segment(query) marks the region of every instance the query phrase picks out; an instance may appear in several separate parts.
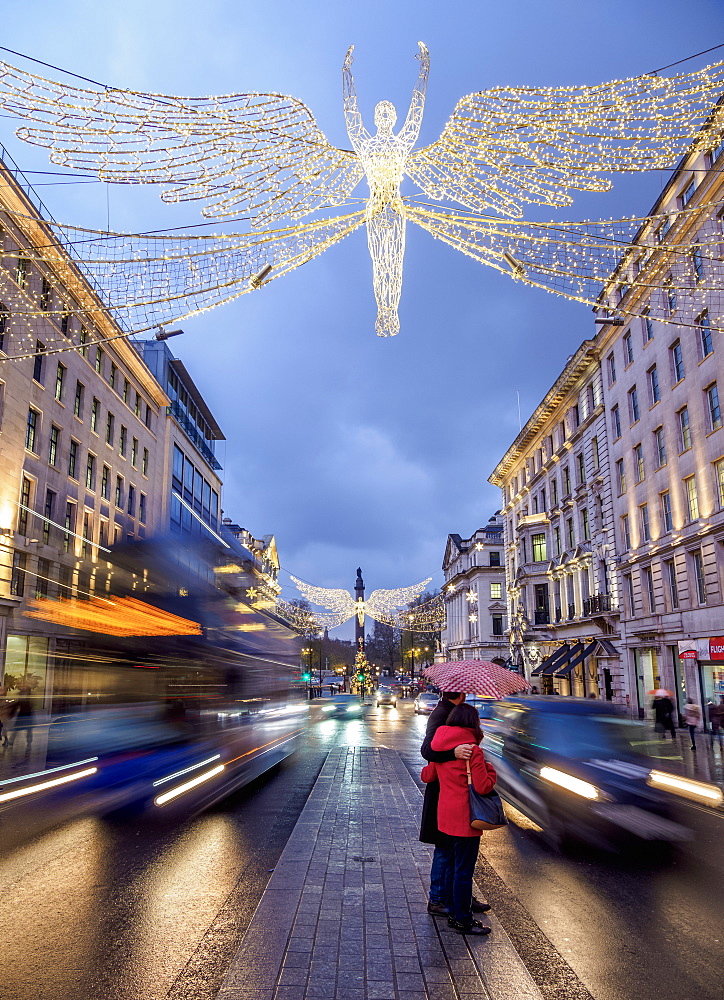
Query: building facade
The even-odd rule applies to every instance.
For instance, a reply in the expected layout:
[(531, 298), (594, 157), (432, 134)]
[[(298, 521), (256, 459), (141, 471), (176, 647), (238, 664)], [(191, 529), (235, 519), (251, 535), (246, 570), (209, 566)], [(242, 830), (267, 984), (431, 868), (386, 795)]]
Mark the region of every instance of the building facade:
[(506, 631), (505, 569), (503, 543), (503, 519), (496, 512), (484, 528), (477, 530), (471, 538), (465, 539), (456, 534), (449, 535), (442, 567), (445, 577), (446, 627), (441, 637), (446, 659), (477, 659), (506, 663), (509, 657), (509, 647)]

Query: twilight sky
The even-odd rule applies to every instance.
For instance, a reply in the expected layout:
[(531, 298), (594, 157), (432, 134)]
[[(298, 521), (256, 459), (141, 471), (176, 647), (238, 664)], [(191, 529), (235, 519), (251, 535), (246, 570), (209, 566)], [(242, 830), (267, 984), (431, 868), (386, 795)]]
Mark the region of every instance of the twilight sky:
[[(499, 505), (499, 492), (487, 484), (488, 476), (518, 432), (517, 391), (524, 422), (581, 341), (594, 333), (590, 309), (512, 282), (409, 225), (399, 337), (376, 338), (370, 263), (362, 230), (287, 277), (232, 304), (183, 323), (187, 335), (169, 342), (197, 381), (228, 439), (220, 449), (226, 514), (256, 534), (275, 533), (284, 569), (320, 586), (353, 588), (356, 567), (361, 564), (368, 590), (408, 585), (430, 575), (438, 586), (447, 533), (469, 536)], [(417, 42), (422, 39), (430, 49), (431, 67), (421, 144), (435, 140), (460, 96), (494, 86), (591, 84), (650, 71), (724, 41), (724, 7), (719, 0), (524, 0), (512, 4), (475, 0), (444, 4), (436, 0), (277, 0), (271, 5), (235, 0), (127, 0), (113, 5), (95, 0), (33, 0), (18, 17), (4, 18), (1, 44), (89, 77), (128, 88), (185, 96), (268, 90), (291, 95), (306, 103), (330, 142), (349, 149), (342, 112), (341, 68), (347, 46), (354, 44), (357, 93), (369, 128), (377, 100), (394, 101), (402, 122), (417, 73)], [(200, 207), (163, 205), (155, 189), (73, 183), (33, 173), (28, 174), (58, 221), (131, 231), (200, 223)], [(567, 218), (607, 218), (645, 213), (664, 184), (665, 173), (616, 181), (613, 193), (579, 197)], [(23, 169), (48, 170), (47, 154), (17, 141), (11, 121), (0, 119), (0, 140)], [(679, 68), (696, 69), (723, 56), (715, 52)], [(297, 595), (285, 572), (285, 597)], [(31, 67), (1, 52), (8, 61)]]

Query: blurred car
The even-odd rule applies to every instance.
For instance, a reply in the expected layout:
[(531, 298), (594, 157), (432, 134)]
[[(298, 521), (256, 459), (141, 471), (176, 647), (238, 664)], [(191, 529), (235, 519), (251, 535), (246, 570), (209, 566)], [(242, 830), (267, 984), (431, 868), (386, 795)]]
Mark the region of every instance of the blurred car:
[(498, 790), (505, 799), (542, 830), (550, 844), (557, 847), (570, 837), (608, 849), (618, 849), (646, 841), (674, 842), (689, 839), (689, 831), (674, 819), (674, 793), (706, 801), (708, 795), (714, 800), (719, 789), (656, 769), (658, 761), (644, 752), (651, 735), (644, 725), (618, 714), (611, 704), (585, 699), (540, 696), (497, 701), (486, 731), (484, 750), (498, 773)]
[(494, 718), (495, 708), (499, 703), (497, 699), (468, 694), (465, 699), (465, 703), (471, 705), (476, 709), (481, 720), (488, 720)]
[(339, 694), (329, 699), (325, 699), (323, 704), (320, 704), (321, 711), (330, 717), (335, 717), (354, 718), (360, 716), (364, 710), (364, 706), (359, 696), (355, 694)]
[(434, 709), (440, 700), (438, 695), (430, 692), (424, 692), (417, 695), (413, 703), (413, 706), (415, 714), (431, 714)]
[(397, 703), (397, 696), (393, 691), (387, 688), (381, 688), (376, 691), (375, 698), (376, 707), (380, 707), (382, 705), (386, 705), (392, 707), (396, 707)]

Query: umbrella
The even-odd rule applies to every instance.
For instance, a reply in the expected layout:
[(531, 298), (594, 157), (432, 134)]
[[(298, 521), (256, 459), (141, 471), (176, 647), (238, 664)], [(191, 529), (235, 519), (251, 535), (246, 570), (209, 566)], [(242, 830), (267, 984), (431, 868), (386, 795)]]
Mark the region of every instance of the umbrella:
[(647, 692), (655, 697), (673, 697), (673, 693), (667, 689), (661, 689), (661, 688)]
[(529, 690), (530, 685), (523, 676), (490, 661), (474, 660), (460, 660), (434, 664), (423, 671), (427, 679), (442, 691), (452, 691), (469, 693), (485, 697), (500, 698)]

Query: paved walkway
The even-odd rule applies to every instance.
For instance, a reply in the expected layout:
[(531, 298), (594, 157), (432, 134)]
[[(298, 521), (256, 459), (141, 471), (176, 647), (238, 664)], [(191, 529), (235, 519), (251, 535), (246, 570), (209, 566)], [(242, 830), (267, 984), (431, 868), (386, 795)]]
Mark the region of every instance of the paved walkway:
[(218, 1000), (489, 1000), (540, 1000), (541, 995), (501, 926), (491, 917), (492, 933), (485, 938), (461, 937), (449, 929), (445, 919), (431, 917), (425, 912), (431, 851), (417, 840), (422, 795), (395, 750), (345, 747), (331, 751), (260, 902), (218, 996)]

